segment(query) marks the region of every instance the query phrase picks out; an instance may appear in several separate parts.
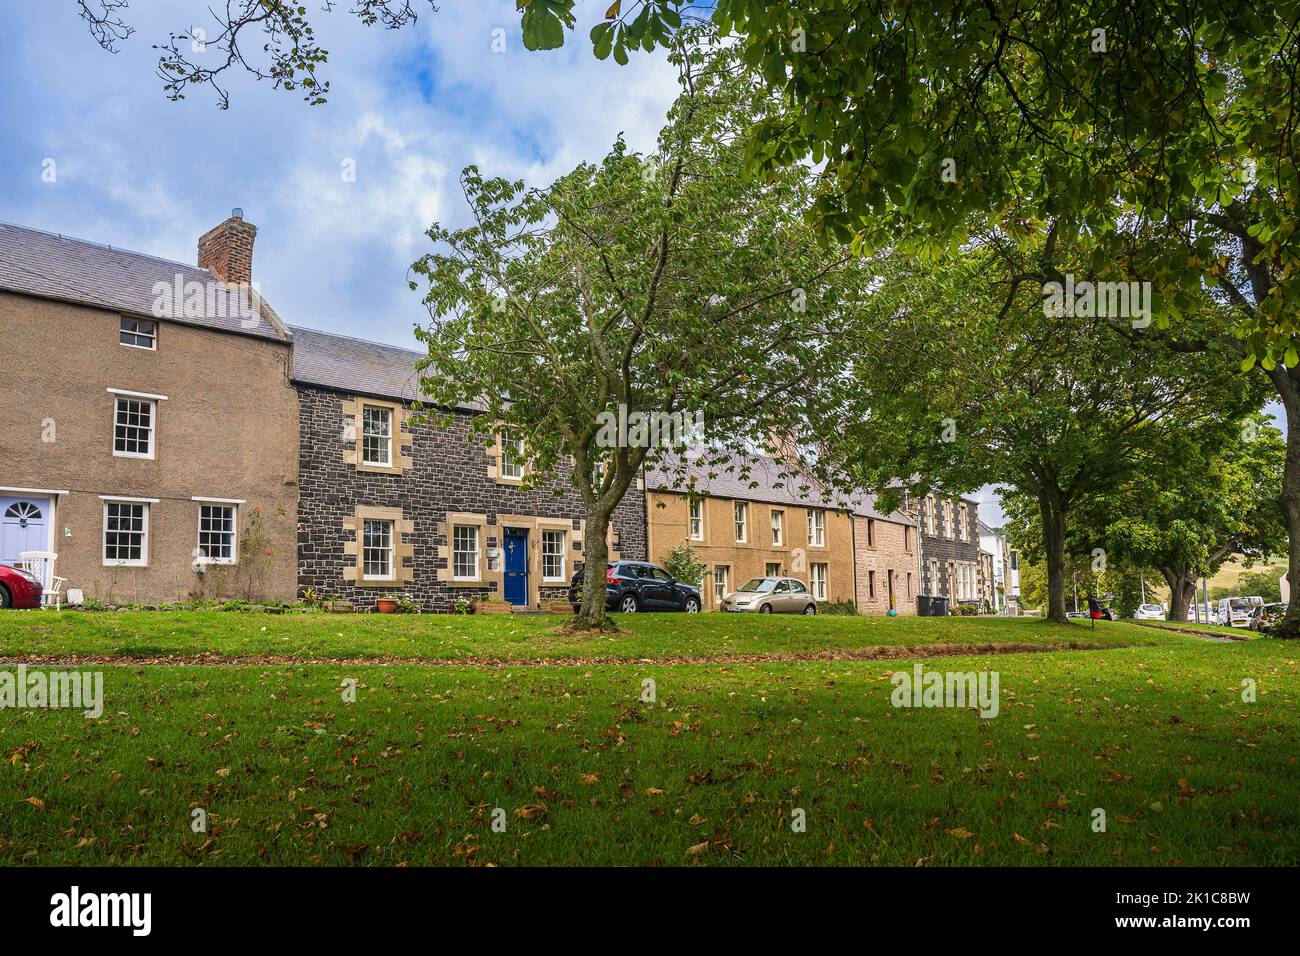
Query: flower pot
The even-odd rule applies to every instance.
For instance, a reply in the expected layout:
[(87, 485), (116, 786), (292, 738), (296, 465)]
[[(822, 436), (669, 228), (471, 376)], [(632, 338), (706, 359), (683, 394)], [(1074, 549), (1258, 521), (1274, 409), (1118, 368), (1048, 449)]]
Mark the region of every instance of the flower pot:
[(376, 603), (376, 608), (379, 613), (390, 614), (396, 612), (397, 604), (396, 599), (386, 598), (379, 598)]

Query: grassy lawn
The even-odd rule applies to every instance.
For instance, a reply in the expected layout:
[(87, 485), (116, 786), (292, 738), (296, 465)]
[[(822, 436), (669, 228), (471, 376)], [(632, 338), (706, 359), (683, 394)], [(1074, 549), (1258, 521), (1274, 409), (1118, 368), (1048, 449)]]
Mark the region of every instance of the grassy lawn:
[[(445, 666), (379, 663), (105, 667), (105, 716), (92, 721), (70, 711), (0, 710), (0, 864), (578, 864), (1283, 865), (1300, 863), (1300, 662), (1294, 645), (1270, 640), (1221, 644), (1117, 623), (1096, 630), (1110, 640), (1157, 638), (1156, 645), (931, 659), (926, 669), (998, 671), (1001, 713), (991, 719), (957, 708), (895, 709), (889, 673), (912, 666), (884, 660), (759, 663)], [(288, 634), (293, 652), (363, 643), (375, 654), (539, 653), (516, 645), (545, 638), (553, 620), (327, 618), (329, 633), (310, 637), (303, 622), (284, 617), (178, 615), (120, 617), (121, 630), (108, 630), (106, 614), (37, 621), (47, 645), (181, 643), (185, 636), (228, 653), (256, 653)], [(668, 641), (674, 652), (886, 640), (955, 642), (1024, 641), (1018, 622), (737, 619), (646, 615), (613, 654)], [(34, 637), (7, 619), (0, 634), (6, 648), (34, 648)], [(209, 814), (206, 834), (190, 829), (195, 807)], [(1241, 679), (1257, 681), (1258, 700), (1241, 701)], [(1107, 811), (1107, 832), (1090, 829), (1094, 807)], [(345, 677), (358, 681), (355, 703), (342, 700)], [(640, 700), (646, 678), (656, 681), (657, 702)], [(806, 813), (806, 833), (791, 832), (794, 809)], [(505, 833), (491, 829), (495, 808), (504, 810)]]
[(1180, 631), (1200, 632), (1212, 634), (1220, 634), (1237, 639), (1252, 639), (1258, 636), (1255, 633), (1245, 628), (1236, 628), (1214, 624), (1198, 623), (1194, 621), (1153, 621), (1147, 623), (1154, 627)]
[(140, 658), (192, 657), (200, 651), (227, 658), (271, 657), (310, 660), (352, 659), (395, 660), (619, 660), (742, 657), (760, 654), (811, 654), (881, 647), (912, 648), (945, 644), (955, 651), (976, 650), (992, 645), (1056, 648), (1161, 643), (1183, 639), (1126, 622), (1056, 624), (1029, 618), (804, 617), (799, 615), (647, 614), (617, 616), (622, 632), (612, 636), (576, 637), (560, 631), (563, 616), (515, 616), (264, 614), (232, 612), (12, 612), (0, 615), (0, 658), (69, 654)]

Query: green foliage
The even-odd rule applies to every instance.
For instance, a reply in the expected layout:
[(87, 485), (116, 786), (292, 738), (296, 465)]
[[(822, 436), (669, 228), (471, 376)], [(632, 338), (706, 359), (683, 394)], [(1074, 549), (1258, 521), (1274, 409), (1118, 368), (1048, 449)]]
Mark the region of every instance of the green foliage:
[[(645, 464), (674, 457), (663, 444), (608, 438), (603, 424), (622, 415), (681, 415), (704, 422), (698, 440), (715, 442), (714, 461), (764, 442), (770, 429), (800, 435), (834, 403), (849, 359), (843, 304), (867, 278), (848, 251), (824, 247), (803, 217), (815, 186), (805, 169), (790, 169), (763, 181), (748, 176), (742, 139), (746, 125), (772, 105), (705, 34), (698, 47), (674, 57), (684, 85), (652, 156), (633, 155), (620, 139), (599, 164), (584, 163), (546, 188), (533, 188), (466, 169), (462, 178), (474, 225), (454, 231), (435, 224), (428, 234), (436, 249), (414, 264), (413, 271), (427, 280), (428, 327), (417, 331), (430, 354), (421, 364), (421, 385), (436, 407), (483, 407), (472, 428), (481, 436), (500, 428), (523, 438), (534, 469), (525, 487), (553, 474), (565, 475), (581, 497), (587, 514), (589, 570), (601, 564), (608, 517)], [(590, 599), (590, 616), (604, 616), (603, 601)], [(685, 483), (685, 463), (678, 460), (677, 479)]]
[(858, 616), (859, 612), (855, 602), (851, 600), (832, 601), (818, 603), (817, 610), (817, 615), (842, 616)]
[(699, 587), (707, 570), (707, 565), (699, 561), (695, 550), (691, 545), (684, 543), (672, 548), (664, 565), (665, 570), (680, 582)]
[[(1162, 334), (1097, 317), (1048, 315), (1035, 288), (1016, 279), (1032, 262), (1036, 249), (1018, 252), (996, 236), (986, 236), (959, 254), (931, 264), (897, 252), (874, 257), (869, 263), (879, 282), (856, 306), (854, 381), (840, 415), (823, 423), (817, 441), (860, 480), (890, 500), (932, 489), (958, 494), (991, 482), (1008, 486), (1003, 500), (1019, 540), (1032, 520), (1037, 530), (1021, 546), (1059, 564), (1069, 547), (1070, 514), (1117, 493), (1139, 478), (1173, 490), (1206, 465), (1208, 453), (1233, 439), (1243, 418), (1262, 404), (1262, 388), (1237, 374), (1235, 357), (1225, 346), (1205, 353), (1187, 353)], [(1075, 550), (1091, 555), (1106, 524), (1090, 522), (1075, 538)]]
[(1257, 596), (1262, 597), (1265, 603), (1275, 603), (1281, 601), (1280, 581), (1283, 569), (1266, 569), (1258, 571), (1247, 571), (1239, 574), (1236, 595), (1245, 596)]

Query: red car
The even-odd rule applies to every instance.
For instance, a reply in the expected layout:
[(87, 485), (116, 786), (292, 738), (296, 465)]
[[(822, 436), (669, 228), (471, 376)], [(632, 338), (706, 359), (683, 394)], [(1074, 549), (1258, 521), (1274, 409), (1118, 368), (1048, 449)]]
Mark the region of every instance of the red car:
[(41, 582), (37, 578), (26, 571), (7, 566), (0, 565), (0, 609), (8, 608), (35, 609), (41, 606), (43, 588)]

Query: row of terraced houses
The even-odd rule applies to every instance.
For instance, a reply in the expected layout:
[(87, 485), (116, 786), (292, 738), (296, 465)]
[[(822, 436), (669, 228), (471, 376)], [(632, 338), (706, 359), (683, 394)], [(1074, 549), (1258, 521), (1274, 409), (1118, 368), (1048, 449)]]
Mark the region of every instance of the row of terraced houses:
[[(371, 609), (379, 597), (401, 597), (428, 611), (445, 611), (461, 599), (495, 598), (523, 608), (561, 598), (583, 556), (584, 510), (564, 471), (525, 483), (528, 464), (524, 443), (503, 434), (490, 446), (469, 432), (482, 409), (467, 403), (440, 425), (415, 418), (417, 352), (285, 324), (252, 282), (255, 229), (238, 211), (200, 238), (194, 266), (14, 225), (0, 224), (0, 337), (7, 351), (0, 383), (0, 563), (14, 564), (28, 551), (51, 555), (42, 572), (95, 599), (111, 603), (204, 597), (297, 599), (309, 593)], [(915, 613), (923, 595), (1000, 610), (1011, 595), (1013, 554), (997, 534), (979, 523), (976, 501), (931, 497), (885, 514), (868, 494), (845, 500), (787, 488), (778, 459), (758, 456), (742, 463), (748, 476), (695, 467), (688, 495), (660, 471), (648, 470), (614, 513), (609, 542), (611, 557), (664, 562), (672, 548), (688, 543), (707, 568), (702, 585), (706, 610), (749, 578), (767, 575), (799, 577), (819, 601), (852, 602), (864, 613)]]

